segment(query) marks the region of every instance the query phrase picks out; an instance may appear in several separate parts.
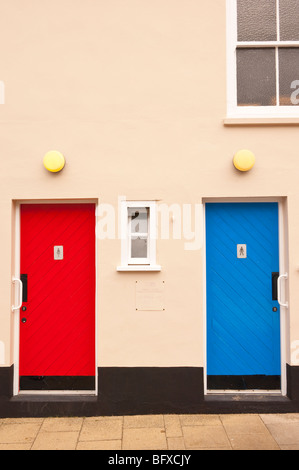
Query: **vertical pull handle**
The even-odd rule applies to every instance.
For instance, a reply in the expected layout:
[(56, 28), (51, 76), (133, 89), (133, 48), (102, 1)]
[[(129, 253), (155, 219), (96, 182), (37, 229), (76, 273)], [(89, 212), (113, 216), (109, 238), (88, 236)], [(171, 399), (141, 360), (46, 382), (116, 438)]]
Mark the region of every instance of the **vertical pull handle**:
[(277, 298), (279, 305), (283, 307), (288, 308), (288, 303), (287, 301), (283, 302), (281, 298), (281, 285), (282, 279), (288, 279), (288, 274), (286, 273), (279, 276), (277, 282)]
[(22, 283), (23, 288), (22, 293), (22, 302), (27, 302), (28, 300), (28, 275), (26, 274), (21, 274), (20, 277), (20, 279)]
[(12, 305), (12, 311), (15, 311), (21, 308), (22, 304), (23, 292), (23, 285), (20, 279), (14, 277), (13, 276), (12, 281), (14, 284), (17, 283), (19, 284), (19, 301), (17, 306)]
[(279, 272), (272, 272), (272, 299), (273, 301), (277, 301), (278, 299), (278, 282)]

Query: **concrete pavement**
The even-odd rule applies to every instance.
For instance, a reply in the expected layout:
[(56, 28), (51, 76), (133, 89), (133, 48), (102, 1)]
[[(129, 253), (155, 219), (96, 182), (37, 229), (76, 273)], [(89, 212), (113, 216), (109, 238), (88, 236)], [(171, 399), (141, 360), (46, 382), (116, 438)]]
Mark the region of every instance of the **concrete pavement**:
[(0, 419), (0, 450), (109, 450), (113, 451), (128, 450), (160, 450), (173, 451), (204, 450), (299, 450), (299, 414), (249, 414), (227, 415), (152, 415), (109, 417), (33, 418), (16, 418)]

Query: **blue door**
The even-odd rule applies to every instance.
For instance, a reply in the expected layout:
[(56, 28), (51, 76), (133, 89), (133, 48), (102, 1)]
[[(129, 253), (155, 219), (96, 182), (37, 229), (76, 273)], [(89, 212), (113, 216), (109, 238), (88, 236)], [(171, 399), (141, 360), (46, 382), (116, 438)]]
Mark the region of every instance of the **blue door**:
[(280, 389), (280, 313), (276, 289), (279, 270), (278, 203), (208, 203), (206, 207), (206, 244), (207, 288), (207, 375), (208, 389)]

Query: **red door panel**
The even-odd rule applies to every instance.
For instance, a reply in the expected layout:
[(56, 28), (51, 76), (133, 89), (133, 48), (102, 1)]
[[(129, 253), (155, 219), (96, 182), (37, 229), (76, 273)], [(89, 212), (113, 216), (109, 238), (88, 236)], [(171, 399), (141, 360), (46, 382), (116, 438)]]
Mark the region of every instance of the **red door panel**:
[[(21, 208), (21, 274), (27, 274), (27, 302), (23, 302), (20, 317), (20, 376), (95, 376), (95, 206), (91, 204), (24, 204)], [(54, 246), (63, 248), (63, 259), (54, 259)]]

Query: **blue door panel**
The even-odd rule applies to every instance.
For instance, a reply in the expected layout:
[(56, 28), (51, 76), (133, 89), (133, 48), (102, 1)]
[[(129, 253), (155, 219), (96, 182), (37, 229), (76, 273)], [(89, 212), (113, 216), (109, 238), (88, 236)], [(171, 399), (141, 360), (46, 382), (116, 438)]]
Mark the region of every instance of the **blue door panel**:
[[(207, 274), (207, 375), (280, 375), (280, 317), (278, 301), (272, 300), (272, 272), (279, 272), (278, 215), (278, 203), (206, 203), (206, 252)], [(247, 249), (247, 258), (237, 258), (237, 244), (245, 244)], [(272, 312), (274, 307), (278, 308), (276, 312)]]

